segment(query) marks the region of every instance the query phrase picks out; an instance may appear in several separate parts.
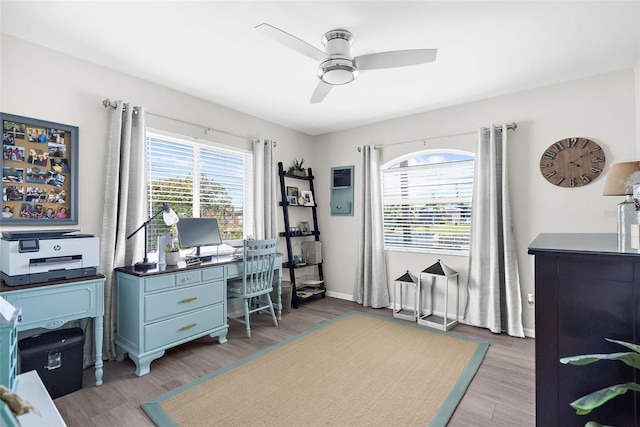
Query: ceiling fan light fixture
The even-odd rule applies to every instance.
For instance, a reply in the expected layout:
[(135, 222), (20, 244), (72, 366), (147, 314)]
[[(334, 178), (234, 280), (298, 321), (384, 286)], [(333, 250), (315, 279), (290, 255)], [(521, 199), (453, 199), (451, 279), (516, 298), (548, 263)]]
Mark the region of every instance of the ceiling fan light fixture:
[(334, 85), (344, 85), (353, 81), (358, 77), (359, 70), (371, 70), (402, 67), (422, 64), (435, 61), (438, 49), (420, 49), (398, 50), (365, 54), (354, 57), (351, 53), (351, 47), (354, 41), (352, 33), (343, 29), (336, 29), (326, 32), (322, 40), (324, 51), (284, 31), (265, 23), (256, 26), (260, 31), (286, 46), (310, 58), (320, 62), (317, 72), (317, 76), (320, 80), (310, 99), (310, 103), (315, 104), (322, 102)]
[(331, 59), (323, 62), (318, 69), (318, 77), (324, 82), (331, 85), (342, 85), (353, 81), (358, 75), (358, 70), (352, 60), (337, 58), (339, 59)]

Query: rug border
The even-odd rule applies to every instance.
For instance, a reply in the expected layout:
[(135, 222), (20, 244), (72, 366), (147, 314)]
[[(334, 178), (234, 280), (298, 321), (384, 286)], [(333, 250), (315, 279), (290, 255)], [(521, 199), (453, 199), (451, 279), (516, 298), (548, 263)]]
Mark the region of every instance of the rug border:
[(158, 426), (165, 427), (177, 427), (176, 423), (161, 409), (160, 403), (186, 390), (220, 375), (263, 355), (286, 345), (295, 340), (351, 315), (362, 315), (428, 331), (476, 343), (477, 347), (465, 368), (458, 378), (455, 384), (429, 425), (435, 427), (446, 426), (480, 366), (485, 356), (489, 346), (489, 342), (471, 337), (463, 336), (455, 332), (443, 331), (397, 319), (381, 316), (374, 313), (351, 310), (339, 316), (321, 323), (305, 331), (295, 335), (224, 367), (174, 389), (140, 405), (149, 418)]

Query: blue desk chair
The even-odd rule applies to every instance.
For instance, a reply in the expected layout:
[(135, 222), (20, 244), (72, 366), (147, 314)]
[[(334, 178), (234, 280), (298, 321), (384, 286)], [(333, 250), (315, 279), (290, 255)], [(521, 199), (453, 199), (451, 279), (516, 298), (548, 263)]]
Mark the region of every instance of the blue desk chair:
[(245, 324), (247, 337), (251, 337), (250, 320), (250, 314), (266, 310), (270, 311), (275, 327), (278, 323), (270, 294), (273, 289), (273, 275), (274, 264), (277, 254), (277, 238), (268, 240), (244, 240), (243, 267), (244, 273), (241, 279), (229, 281), (227, 287), (227, 296), (231, 298), (243, 298), (243, 304), (244, 316), (236, 318), (229, 317), (230, 320), (234, 320)]

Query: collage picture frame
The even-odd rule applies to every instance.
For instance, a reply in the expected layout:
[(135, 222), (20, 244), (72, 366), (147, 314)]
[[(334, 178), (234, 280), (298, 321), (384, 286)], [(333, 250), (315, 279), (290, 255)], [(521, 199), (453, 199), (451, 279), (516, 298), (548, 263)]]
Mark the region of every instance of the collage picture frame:
[(3, 155), (0, 164), (2, 171), (2, 212), (0, 223), (4, 225), (27, 225), (78, 224), (77, 178), (78, 172), (78, 127), (74, 126), (4, 113), (0, 113), (3, 136)]

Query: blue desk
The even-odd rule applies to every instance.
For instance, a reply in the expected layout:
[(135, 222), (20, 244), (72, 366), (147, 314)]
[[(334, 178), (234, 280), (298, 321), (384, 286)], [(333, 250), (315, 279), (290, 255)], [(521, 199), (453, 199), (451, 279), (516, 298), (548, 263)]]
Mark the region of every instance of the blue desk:
[[(165, 350), (207, 335), (218, 339), (221, 344), (227, 342), (227, 280), (240, 277), (243, 273), (242, 261), (229, 256), (214, 257), (213, 261), (195, 266), (186, 266), (183, 261), (177, 267), (168, 267), (162, 264), (157, 268), (143, 272), (137, 271), (132, 267), (116, 268), (116, 338), (115, 342), (118, 362), (123, 360), (126, 352), (136, 365), (136, 375), (141, 376), (149, 373), (151, 362), (163, 356)], [(282, 306), (281, 295), (282, 258), (278, 256), (274, 269), (278, 282), (278, 300), (274, 305), (277, 310), (277, 318), (281, 319)]]

